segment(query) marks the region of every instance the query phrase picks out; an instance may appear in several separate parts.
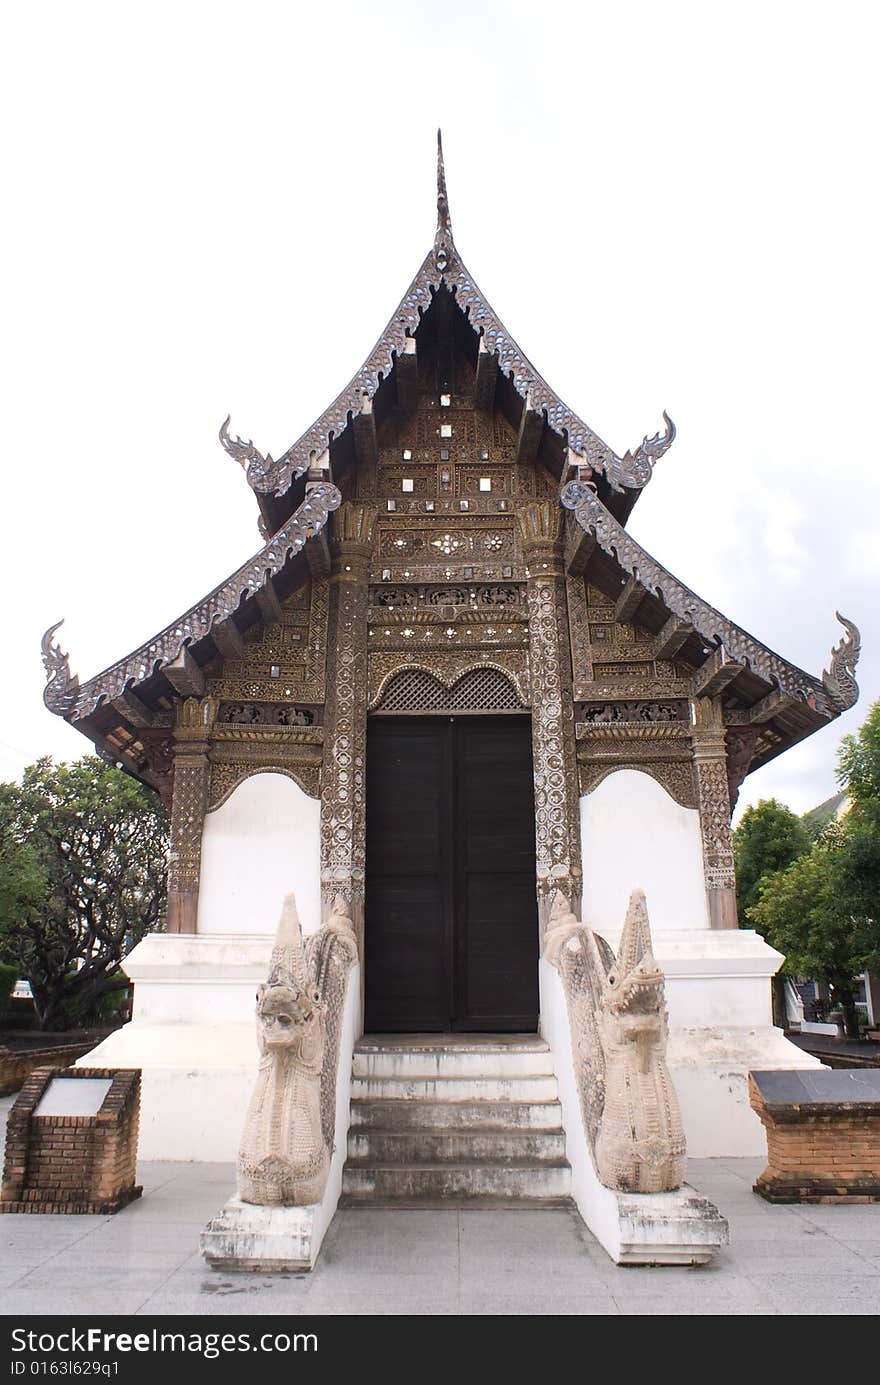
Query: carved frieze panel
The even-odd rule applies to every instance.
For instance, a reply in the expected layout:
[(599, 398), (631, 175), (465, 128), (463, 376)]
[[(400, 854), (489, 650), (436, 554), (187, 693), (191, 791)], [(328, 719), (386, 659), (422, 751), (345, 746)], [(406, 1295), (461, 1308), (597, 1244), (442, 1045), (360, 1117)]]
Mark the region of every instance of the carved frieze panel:
[(414, 466), (404, 462), (402, 466), (387, 467), (383, 469), (380, 476), (382, 494), (392, 497), (399, 495), (404, 496), (421, 497), (436, 496), (438, 492), (437, 467)]
[(380, 530), (379, 554), (380, 558), (405, 559), (412, 563), (443, 563), (455, 558), (456, 562), (467, 560), (476, 563), (492, 560), (503, 554), (512, 558), (515, 552), (514, 530), (510, 524), (486, 524), (476, 527), (459, 524), (445, 529), (438, 525), (404, 528), (399, 525), (384, 527)]
[(621, 649), (631, 652), (639, 645), (650, 646), (651, 638), (648, 632), (626, 623), (618, 624), (607, 620), (591, 622), (589, 630), (591, 640), (601, 647), (597, 656), (606, 658)]
[(690, 680), (655, 675), (650, 677), (597, 677), (592, 685), (583, 685), (579, 688), (580, 700), (595, 702), (609, 700), (628, 699), (632, 700), (681, 699), (689, 695), (691, 690)]
[(413, 493), (400, 491), (383, 497), (380, 502), (383, 515), (399, 521), (402, 517), (411, 520), (416, 516), (423, 516), (422, 522), (434, 523), (442, 515), (453, 516), (452, 523), (456, 524), (463, 514), (469, 517), (486, 517), (498, 514), (512, 514), (516, 503), (515, 497), (496, 492), (475, 494), (466, 498), (454, 496), (454, 478), (441, 467), (439, 473), (439, 490), (436, 498), (420, 496)]
[(576, 706), (575, 713), (577, 723), (650, 723), (689, 722), (689, 703), (684, 699), (661, 701), (645, 701), (623, 700), (600, 702), (583, 702)]
[(370, 605), (381, 613), (383, 619), (387, 613), (415, 608), (432, 611), (442, 608), (469, 608), (476, 611), (519, 611), (525, 619), (525, 588), (519, 583), (472, 583), (465, 581), (457, 584), (418, 585), (374, 585), (370, 591)]
[(397, 623), (387, 626), (371, 624), (368, 633), (370, 651), (390, 649), (406, 651), (407, 657), (418, 651), (417, 657), (442, 657), (441, 651), (459, 649), (470, 651), (516, 649), (526, 650), (528, 643), (528, 627), (524, 622), (508, 625), (504, 621), (478, 620), (477, 616), (446, 623), (439, 616), (433, 617), (420, 613), (411, 615), (411, 623)]
[[(675, 715), (669, 720), (599, 720), (589, 723), (579, 722), (576, 729), (580, 793), (591, 792), (609, 774), (618, 769), (634, 769), (652, 775), (682, 807), (698, 807), (696, 778), (694, 771), (687, 708), (669, 704)], [(653, 704), (635, 704), (633, 710), (637, 712), (640, 707)]]
[(522, 586), (504, 585), (484, 585), (472, 589), (471, 604), (480, 607), (502, 608), (509, 609), (519, 606), (525, 606), (525, 590)]
[(477, 463), (469, 466), (456, 466), (455, 471), (455, 494), (460, 497), (481, 497), (513, 494), (515, 487), (515, 472), (511, 469), (506, 469), (486, 464)]
[(243, 704), (221, 704), (209, 747), (210, 783), (208, 795), (209, 812), (218, 807), (239, 783), (252, 774), (267, 772), (283, 773), (294, 779), (311, 797), (319, 797), (324, 733), (323, 727), (315, 723), (277, 721), (270, 719), (277, 714), (307, 714), (317, 718), (317, 710), (274, 704), (249, 704), (251, 709), (262, 712), (268, 719), (260, 721), (221, 720), (224, 707), (236, 710)]
[(328, 582), (314, 579), (297, 590), (284, 605), (281, 622), (269, 622), (263, 628), (259, 638), (246, 645), (243, 659), (225, 659), (220, 677), (210, 682), (213, 695), (225, 703), (246, 704), (323, 703), (325, 694), (325, 664), (327, 644)]
[[(513, 514), (466, 514), (459, 510), (433, 518), (428, 515), (383, 516), (372, 574), (372, 581), (405, 584), (415, 581), (434, 583), (470, 581), (522, 580), (523, 572)], [(491, 502), (496, 506), (506, 505), (504, 498)], [(457, 505), (471, 505), (470, 501), (460, 500)]]
[(389, 585), (385, 587), (377, 587), (370, 590), (370, 604), (391, 611), (403, 608), (414, 607), (420, 604), (420, 589), (416, 587)]
[(652, 677), (653, 671), (653, 662), (641, 661), (634, 660), (625, 662), (594, 662), (594, 675), (596, 680), (624, 678), (633, 679), (648, 679)]
[(315, 724), (317, 717), (316, 709), (299, 707), (291, 703), (231, 702), (221, 702), (216, 719), (219, 724), (234, 724), (245, 725), (306, 727)]
[(591, 724), (578, 724), (576, 732), (578, 743), (632, 743), (648, 746), (656, 743), (669, 742), (682, 747), (682, 754), (690, 755), (690, 727), (687, 722), (672, 721), (649, 723), (639, 721), (625, 722), (599, 722)]

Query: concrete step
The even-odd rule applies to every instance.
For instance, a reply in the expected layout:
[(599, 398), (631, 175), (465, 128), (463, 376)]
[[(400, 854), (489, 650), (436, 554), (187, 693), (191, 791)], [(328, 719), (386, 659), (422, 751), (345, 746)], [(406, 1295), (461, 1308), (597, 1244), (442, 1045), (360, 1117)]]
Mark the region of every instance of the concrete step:
[(562, 1128), (553, 1130), (505, 1129), (484, 1127), (476, 1130), (449, 1129), (445, 1131), (362, 1129), (350, 1131), (348, 1142), (349, 1166), (395, 1164), (413, 1166), (446, 1162), (461, 1163), (466, 1162), (481, 1163), (502, 1160), (518, 1163), (532, 1161), (536, 1164), (559, 1164), (565, 1162), (565, 1137)]
[(500, 1074), (495, 1071), (474, 1076), (370, 1077), (354, 1076), (350, 1092), (352, 1101), (375, 1100), (466, 1101), (531, 1102), (552, 1101), (557, 1098), (556, 1078), (552, 1074), (519, 1076), (514, 1074)]
[(409, 1035), (367, 1037), (355, 1046), (348, 1155), (343, 1175), (343, 1202), (349, 1205), (412, 1207), (484, 1206), (529, 1208), (562, 1205), (570, 1200), (571, 1171), (565, 1157), (565, 1141), (552, 1056), (546, 1043), (536, 1035)]
[(388, 1078), (398, 1080), (422, 1078), (482, 1077), (488, 1070), (497, 1077), (552, 1076), (554, 1071), (552, 1055), (546, 1045), (520, 1050), (513, 1047), (445, 1046), (436, 1045), (411, 1048), (401, 1047), (365, 1050), (359, 1047), (354, 1051), (353, 1074), (356, 1078)]
[(366, 1202), (379, 1204), (423, 1203), (427, 1200), (446, 1204), (452, 1199), (470, 1202), (492, 1199), (503, 1203), (539, 1201), (544, 1205), (569, 1199), (571, 1170), (567, 1162), (540, 1165), (527, 1161), (519, 1164), (490, 1162), (442, 1163), (401, 1166), (395, 1164), (362, 1166), (346, 1163), (343, 1175), (343, 1196), (348, 1204)]
[(560, 1108), (557, 1100), (506, 1102), (420, 1100), (411, 1102), (391, 1099), (387, 1100), (353, 1100), (351, 1104), (351, 1125), (353, 1129), (408, 1130), (425, 1131), (497, 1129), (549, 1130), (558, 1128), (561, 1120)]
[(453, 1034), (399, 1034), (362, 1036), (355, 1045), (355, 1052), (370, 1053), (384, 1053), (397, 1050), (406, 1052), (427, 1051), (497, 1053), (501, 1051), (524, 1053), (550, 1051), (547, 1042), (537, 1034), (477, 1034), (473, 1033)]

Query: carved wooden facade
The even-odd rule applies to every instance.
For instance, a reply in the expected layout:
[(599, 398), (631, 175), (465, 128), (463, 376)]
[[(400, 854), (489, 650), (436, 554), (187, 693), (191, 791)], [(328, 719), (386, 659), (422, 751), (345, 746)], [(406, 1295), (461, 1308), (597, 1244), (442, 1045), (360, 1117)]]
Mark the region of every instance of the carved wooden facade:
[(441, 164), (436, 241), (370, 359), (335, 403), (277, 462), (222, 427), (222, 446), (245, 467), (259, 504), (264, 547), (226, 582), (154, 639), (81, 687), (49, 630), (43, 642), (47, 705), (94, 740), (101, 752), (164, 793), (172, 808), (169, 928), (195, 928), (202, 823), (247, 776), (268, 770), (287, 775), (321, 804), (321, 870), (324, 898), (342, 897), (359, 931), (363, 921), (366, 726), (368, 716), (393, 710), (454, 713), (532, 711), (538, 897), (546, 903), (557, 888), (577, 906), (581, 895), (579, 800), (616, 769), (637, 769), (655, 778), (679, 805), (699, 813), (710, 918), (716, 927), (736, 926), (729, 813), (743, 775), (826, 723), (854, 701), (858, 633), (850, 623), (821, 680), (789, 664), (721, 616), (647, 555), (623, 528), (639, 493), (675, 434), (672, 424), (620, 458), (559, 400), (505, 331), (464, 266), (453, 243)]

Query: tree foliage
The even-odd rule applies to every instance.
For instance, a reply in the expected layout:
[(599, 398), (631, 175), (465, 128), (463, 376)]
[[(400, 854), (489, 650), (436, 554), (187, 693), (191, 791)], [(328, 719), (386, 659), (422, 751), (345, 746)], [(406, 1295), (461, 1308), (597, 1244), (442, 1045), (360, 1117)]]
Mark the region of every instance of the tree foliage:
[(880, 700), (872, 705), (865, 720), (857, 732), (843, 737), (838, 750), (837, 776), (841, 786), (845, 788), (857, 808), (880, 803)]
[(765, 874), (758, 880), (757, 897), (746, 907), (746, 915), (786, 957), (786, 969), (794, 974), (810, 976), (831, 985), (842, 1007), (848, 1036), (858, 1035), (854, 995), (855, 978), (864, 970), (880, 970), (880, 702), (873, 706), (859, 731), (843, 738), (838, 753), (838, 778), (851, 803), (843, 817), (830, 823), (811, 846), (784, 869)]
[(848, 1036), (858, 1036), (853, 980), (864, 971), (880, 968), (880, 934), (872, 914), (859, 907), (848, 882), (852, 867), (849, 835), (845, 825), (835, 824), (803, 855), (783, 871), (764, 877), (758, 902), (750, 907), (749, 916), (774, 946), (786, 955), (786, 969), (790, 974), (812, 977), (831, 986), (842, 1008)]
[(733, 835), (739, 918), (746, 919), (750, 909), (760, 898), (761, 886), (765, 878), (789, 866), (810, 847), (810, 835), (804, 822), (787, 807), (774, 799), (760, 801), (757, 805), (748, 807)]
[(25, 770), (20, 784), (0, 784), (0, 960), (15, 964), (30, 983), (41, 1028), (65, 1027), (88, 1020), (101, 996), (119, 987), (121, 960), (145, 932), (160, 925), (164, 912), (168, 832), (165, 811), (155, 793), (95, 756), (67, 765), (44, 758)]

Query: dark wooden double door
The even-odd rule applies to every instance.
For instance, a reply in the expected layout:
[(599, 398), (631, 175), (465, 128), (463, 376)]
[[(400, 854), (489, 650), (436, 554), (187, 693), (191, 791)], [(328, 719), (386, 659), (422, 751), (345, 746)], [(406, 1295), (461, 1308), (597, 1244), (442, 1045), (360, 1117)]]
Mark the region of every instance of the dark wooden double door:
[(367, 834), (365, 942), (365, 1025), (367, 1032), (528, 1031), (538, 1027), (538, 933), (535, 881), (535, 822), (530, 720), (524, 716), (491, 717), (370, 719), (367, 744)]

